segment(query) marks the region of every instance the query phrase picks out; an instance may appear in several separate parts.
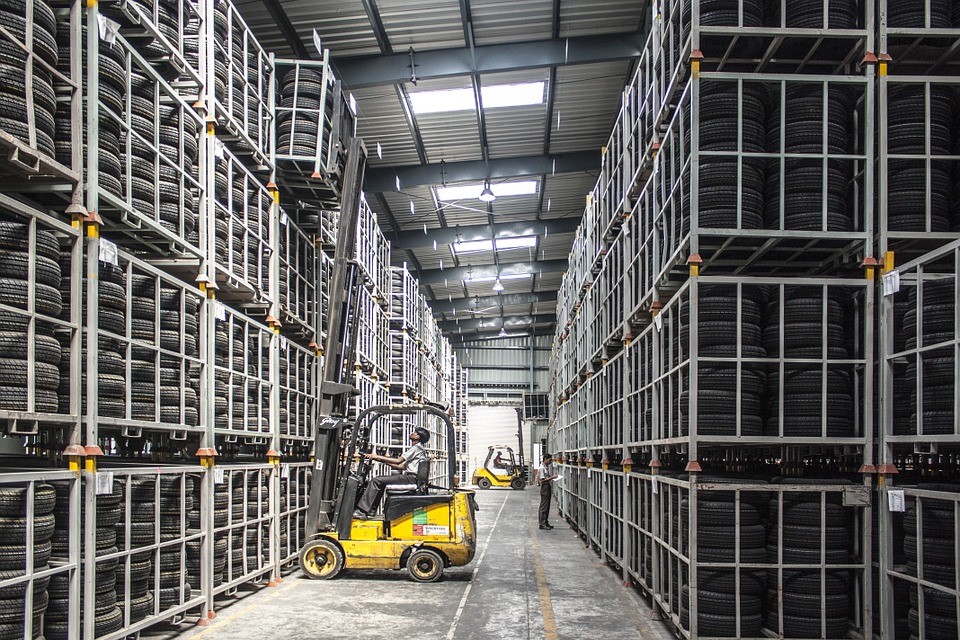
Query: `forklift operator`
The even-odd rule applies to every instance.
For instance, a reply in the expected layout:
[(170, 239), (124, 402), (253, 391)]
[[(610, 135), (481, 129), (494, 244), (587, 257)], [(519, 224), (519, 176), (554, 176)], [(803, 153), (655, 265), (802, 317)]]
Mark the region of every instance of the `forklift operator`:
[(416, 484), (416, 477), (420, 464), (428, 464), (428, 459), (423, 446), (429, 441), (430, 433), (422, 427), (415, 429), (410, 436), (412, 444), (398, 459), (371, 453), (360, 453), (374, 462), (382, 462), (402, 473), (375, 477), (370, 480), (357, 506), (354, 517), (363, 519), (368, 517), (375, 512), (386, 485), (401, 484)]

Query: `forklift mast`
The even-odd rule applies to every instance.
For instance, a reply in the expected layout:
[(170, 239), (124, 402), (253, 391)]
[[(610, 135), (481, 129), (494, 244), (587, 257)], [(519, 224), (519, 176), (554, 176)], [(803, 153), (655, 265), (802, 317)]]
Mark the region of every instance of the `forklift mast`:
[(340, 212), (330, 288), (326, 339), (320, 387), (319, 414), (316, 421), (314, 449), (314, 459), (307, 516), (305, 526), (307, 539), (320, 530), (327, 530), (332, 526), (339, 482), (341, 445), (345, 435), (344, 430), (349, 423), (349, 400), (356, 394), (353, 361), (356, 345), (357, 333), (355, 325), (362, 277), (355, 259), (361, 192), (365, 172), (367, 153), (361, 139), (354, 137), (349, 141), (344, 173)]

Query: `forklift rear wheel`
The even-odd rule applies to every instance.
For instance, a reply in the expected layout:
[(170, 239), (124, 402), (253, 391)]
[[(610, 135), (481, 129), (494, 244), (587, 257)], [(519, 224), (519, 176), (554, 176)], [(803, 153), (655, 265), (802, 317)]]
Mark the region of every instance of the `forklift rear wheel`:
[(511, 480), (511, 487), (515, 490), (521, 490), (525, 489), (525, 481), (521, 478), (518, 477)]
[(407, 568), (411, 576), (415, 581), (422, 582), (433, 582), (438, 580), (442, 576), (444, 565), (443, 560), (437, 552), (429, 549), (418, 549), (412, 553), (408, 559)]
[(477, 482), (478, 488), (486, 490), (491, 488), (491, 483), (489, 479), (485, 478), (480, 478)]
[(301, 550), (299, 557), (299, 563), (304, 574), (313, 579), (330, 579), (337, 576), (344, 566), (344, 558), (342, 550), (332, 541), (321, 538), (308, 543)]

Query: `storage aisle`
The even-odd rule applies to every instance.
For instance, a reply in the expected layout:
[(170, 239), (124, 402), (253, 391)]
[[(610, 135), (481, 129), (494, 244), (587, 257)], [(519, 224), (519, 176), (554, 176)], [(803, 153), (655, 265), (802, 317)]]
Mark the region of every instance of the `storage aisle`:
[(467, 567), (447, 569), (441, 581), (429, 584), (413, 583), (404, 572), (352, 572), (348, 569), (333, 581), (310, 581), (297, 572), (285, 578), (278, 588), (261, 587), (239, 592), (234, 603), (222, 607), (213, 625), (189, 631), (188, 622), (178, 627), (160, 627), (145, 637), (156, 640), (178, 637), (193, 640), (260, 640), (266, 637), (292, 638), (315, 637), (333, 638), (454, 639), (529, 638), (533, 639), (598, 638), (665, 640), (667, 636), (657, 622), (649, 622), (650, 611), (633, 590), (621, 587), (617, 575), (605, 567), (553, 511), (554, 531), (537, 530), (536, 513), (539, 497), (535, 486), (523, 492), (496, 490), (477, 493), (479, 538), (477, 558)]

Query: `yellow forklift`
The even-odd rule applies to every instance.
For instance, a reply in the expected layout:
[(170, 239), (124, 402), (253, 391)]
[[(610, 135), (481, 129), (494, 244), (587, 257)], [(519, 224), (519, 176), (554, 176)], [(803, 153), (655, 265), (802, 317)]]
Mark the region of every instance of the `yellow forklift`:
[[(328, 330), (320, 389), (320, 407), (315, 431), (314, 462), (305, 527), (306, 539), (298, 557), (304, 574), (313, 579), (332, 579), (345, 569), (406, 569), (414, 580), (424, 583), (439, 580), (445, 567), (466, 565), (473, 560), (476, 548), (475, 503), (473, 491), (455, 488), (455, 432), (447, 412), (434, 405), (400, 405), (365, 407), (354, 422), (347, 419), (351, 397), (355, 396), (353, 357), (356, 346), (356, 315), (363, 278), (353, 258), (356, 244), (357, 222), (366, 152), (358, 139), (351, 140), (348, 148), (339, 224), (329, 296)], [(387, 415), (417, 413), (437, 416), (447, 428), (447, 488), (429, 484), (430, 462), (420, 464), (415, 484), (389, 486), (384, 498), (384, 512), (381, 518), (353, 518), (358, 499), (371, 479), (372, 464), (369, 458), (358, 454), (373, 452), (370, 435), (377, 420)]]
[(512, 448), (507, 445), (493, 445), (488, 447), (488, 451), (483, 466), (475, 470), (472, 479), (472, 483), (481, 489), (485, 490), (494, 487), (504, 488), (509, 487), (515, 490), (523, 490), (526, 486), (526, 480), (523, 473), (522, 464), (518, 465)]

